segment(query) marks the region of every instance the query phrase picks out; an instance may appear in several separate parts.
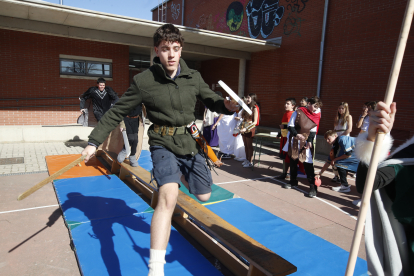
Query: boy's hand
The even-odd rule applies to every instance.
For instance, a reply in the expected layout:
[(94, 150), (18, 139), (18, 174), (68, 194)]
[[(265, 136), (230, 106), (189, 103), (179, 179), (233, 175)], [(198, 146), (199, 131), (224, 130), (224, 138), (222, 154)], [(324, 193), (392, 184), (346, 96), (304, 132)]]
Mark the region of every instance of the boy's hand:
[(305, 138), (302, 134), (298, 134), (297, 133), (296, 138), (302, 141), (306, 140), (305, 139)]
[(238, 111), (239, 107), (237, 103), (238, 102), (235, 102), (230, 100), (224, 99), (224, 102), (225, 106), (229, 111), (236, 112)]
[(395, 118), (396, 110), (396, 104), (394, 101), (389, 107), (383, 102), (378, 102), (375, 111), (370, 111), (370, 122), (368, 130), (368, 136), (366, 140), (375, 141), (376, 134), (379, 130), (385, 133), (389, 133), (392, 129)]
[(81, 155), (85, 156), (84, 162), (87, 163), (91, 157), (95, 154), (96, 150), (95, 146), (89, 145), (81, 152)]

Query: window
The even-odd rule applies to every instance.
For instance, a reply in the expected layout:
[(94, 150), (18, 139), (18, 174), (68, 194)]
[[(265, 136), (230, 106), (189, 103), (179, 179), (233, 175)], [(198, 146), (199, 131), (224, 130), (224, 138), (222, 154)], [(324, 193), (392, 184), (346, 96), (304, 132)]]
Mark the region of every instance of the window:
[(112, 63), (106, 62), (92, 61), (84, 60), (66, 59), (60, 58), (60, 74), (63, 75), (89, 76), (94, 77), (112, 77)]

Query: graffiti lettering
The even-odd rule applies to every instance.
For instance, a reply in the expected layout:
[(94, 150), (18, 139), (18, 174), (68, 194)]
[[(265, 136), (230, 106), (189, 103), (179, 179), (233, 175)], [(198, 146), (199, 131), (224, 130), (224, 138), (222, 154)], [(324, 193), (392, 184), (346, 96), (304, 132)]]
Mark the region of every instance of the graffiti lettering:
[(283, 28), (284, 30), (284, 34), (289, 36), (290, 35), (293, 33), (295, 33), (299, 36), (301, 36), (300, 30), (301, 28), (301, 22), (304, 21), (302, 18), (298, 17), (296, 12), (294, 13), (290, 12), (286, 20)]
[(174, 5), (174, 3), (172, 3), (171, 6), (171, 10), (173, 19), (176, 20), (177, 20), (180, 14), (180, 4)]
[(207, 24), (206, 29), (209, 30), (214, 30), (213, 19), (213, 18), (212, 14), (210, 14), (207, 20)]
[(200, 16), (199, 19), (198, 23), (196, 24), (196, 28), (200, 28), (198, 29), (202, 28), (202, 26), (206, 24), (206, 17), (204, 15), (204, 14)]
[(250, 37), (255, 38), (260, 34), (261, 34), (263, 38), (267, 38), (272, 32), (275, 26), (278, 26), (283, 16), (284, 12), (284, 7), (279, 5), (279, 0), (251, 0), (246, 7), (246, 13), (248, 17), (248, 26)]
[(303, 11), (306, 7), (306, 3), (310, 0), (300, 0), (301, 3), (299, 3), (299, 0), (286, 0), (286, 2), (291, 3), (287, 5), (287, 10), (292, 10), (290, 11), (299, 13)]

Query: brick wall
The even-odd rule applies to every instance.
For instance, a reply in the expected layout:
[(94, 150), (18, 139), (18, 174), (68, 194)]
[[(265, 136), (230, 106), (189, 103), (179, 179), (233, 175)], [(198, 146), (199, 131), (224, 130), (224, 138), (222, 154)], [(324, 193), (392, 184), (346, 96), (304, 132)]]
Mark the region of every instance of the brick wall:
[[(113, 81), (107, 81), (107, 85), (112, 87), (120, 97), (129, 86), (129, 69), (128, 65), (129, 51), (128, 46), (74, 39), (0, 29), (0, 43), (1, 47), (0, 56), (0, 73), (1, 79), (0, 83), (1, 99), (20, 98), (78, 97), (90, 87), (96, 85), (96, 80), (88, 80), (60, 78), (59, 68), (59, 54), (109, 59), (113, 59)], [(0, 108), (0, 125), (51, 125), (74, 124), (79, 114), (79, 99), (32, 100), (6, 101), (0, 101), (0, 107), (20, 107), (9, 109)], [(58, 106), (52, 107), (24, 107), (29, 106), (72, 105), (74, 104), (78, 106), (62, 107)]]
[[(363, 103), (372, 100), (383, 100), (407, 1), (393, 2), (383, 0), (375, 1), (330, 1), (329, 6), (321, 91), (323, 103), (321, 124), (319, 134), (333, 128), (333, 122), (339, 102), (348, 101), (354, 121), (358, 119)], [(324, 6), (325, 0), (302, 1), (294, 0), (279, 0), (279, 6), (285, 9), (279, 24), (272, 29), (266, 38), (260, 33), (256, 39), (282, 38), (282, 45), (279, 49), (254, 53), (251, 60), (247, 62), (245, 93), (256, 93), (262, 106), (261, 110), (262, 116), (261, 125), (275, 127), (279, 125), (284, 111), (284, 98), (295, 97), (298, 101), (304, 96), (310, 97), (316, 95)], [(185, 2), (185, 26), (238, 35), (247, 37), (251, 37), (249, 29), (246, 7), (250, 1), (246, 0), (239, 1), (243, 6), (243, 20), (239, 29), (231, 32), (226, 20), (227, 9), (233, 0), (194, 0)], [(398, 107), (397, 119), (392, 133), (400, 142), (414, 135), (414, 126), (410, 124), (413, 118), (411, 111), (411, 104), (414, 97), (414, 32), (411, 30), (397, 87), (395, 99)], [(201, 71), (204, 78), (210, 85), (220, 79), (228, 79), (229, 85), (237, 92), (238, 61), (226, 59), (217, 59), (202, 62)], [(167, 22), (174, 23), (169, 16), (173, 13), (170, 7), (172, 3), (182, 4), (174, 0), (168, 2)], [(157, 20), (155, 9), (152, 19)], [(352, 135), (356, 135), (358, 131), (355, 127)]]

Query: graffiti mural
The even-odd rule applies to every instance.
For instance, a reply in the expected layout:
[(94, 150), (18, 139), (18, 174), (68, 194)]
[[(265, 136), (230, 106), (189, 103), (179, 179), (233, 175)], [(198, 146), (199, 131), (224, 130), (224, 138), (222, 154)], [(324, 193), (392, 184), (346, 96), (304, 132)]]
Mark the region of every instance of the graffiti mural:
[(289, 36), (293, 33), (297, 33), (297, 36), (301, 36), (301, 23), (305, 20), (298, 16), (298, 13), (301, 13), (306, 7), (306, 3), (310, 0), (285, 0), (289, 3), (287, 6), (287, 10), (290, 10), (289, 14), (286, 19), (284, 25), (283, 30), (284, 28), (284, 34)]
[(209, 30), (213, 31), (214, 29), (213, 18), (212, 14), (210, 14), (207, 20), (207, 24), (206, 29)]
[(203, 27), (206, 23), (206, 18), (204, 14), (202, 14), (199, 18), (199, 20), (197, 24), (196, 23), (196, 28), (200, 29), (203, 28)]
[(231, 32), (233, 32), (237, 31), (240, 27), (242, 23), (243, 19), (244, 8), (241, 2), (235, 1), (230, 4), (227, 10), (226, 17), (227, 26), (228, 26)]
[(283, 29), (284, 29), (284, 34), (289, 36), (290, 35), (293, 33), (295, 33), (299, 36), (301, 36), (300, 30), (301, 28), (301, 22), (304, 21), (302, 18), (298, 17), (297, 13), (295, 12), (296, 13), (291, 12), (285, 21)]
[(287, 10), (292, 10), (290, 11), (295, 12), (299, 13), (303, 11), (306, 7), (306, 3), (310, 0), (287, 0), (285, 1), (289, 3), (287, 6)]
[(176, 20), (179, 18), (180, 12), (180, 4), (176, 4), (176, 6), (173, 2), (171, 5), (171, 9), (172, 17), (175, 21)]
[(279, 0), (251, 0), (246, 7), (246, 12), (248, 19), (248, 27), (249, 33), (251, 38), (256, 38), (260, 33), (263, 38), (267, 38), (273, 31), (274, 27), (279, 25), (284, 13), (284, 7), (279, 5)]

